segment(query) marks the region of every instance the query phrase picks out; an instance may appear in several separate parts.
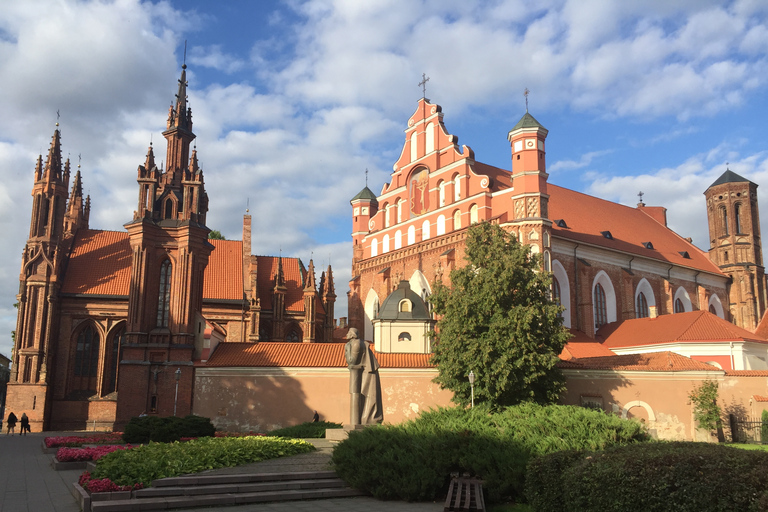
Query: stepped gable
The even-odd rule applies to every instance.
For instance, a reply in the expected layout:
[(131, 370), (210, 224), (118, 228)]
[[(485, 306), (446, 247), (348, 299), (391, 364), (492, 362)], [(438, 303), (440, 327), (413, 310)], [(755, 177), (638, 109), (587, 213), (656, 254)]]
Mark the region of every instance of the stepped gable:
[(75, 294), (123, 296), (127, 297), (129, 292), (131, 261), (131, 250), (127, 233), (101, 230), (79, 229), (76, 234), (62, 288), (62, 294)]
[(598, 357), (590, 357), (574, 360), (558, 362), (558, 368), (565, 369), (631, 371), (677, 372), (684, 371), (723, 371), (716, 367), (669, 351), (638, 354), (629, 354)]
[[(206, 367), (294, 367), (347, 368), (344, 352), (345, 343), (300, 343), (278, 342), (262, 342), (258, 343), (220, 343), (206, 363)], [(434, 368), (429, 363), (430, 354), (391, 354), (375, 353), (381, 368)]]
[(621, 348), (645, 346), (667, 343), (721, 343), (727, 341), (739, 341), (763, 343), (768, 343), (768, 341), (746, 330), (732, 324), (706, 311), (694, 311), (648, 318), (634, 319), (611, 323), (598, 330), (597, 337), (604, 340), (603, 344), (609, 348)]
[(243, 300), (243, 278), (242, 271), (238, 271), (242, 268), (242, 242), (235, 240), (208, 240), (215, 247), (209, 257), (208, 263), (204, 272), (203, 298), (213, 300)]
[[(549, 218), (555, 220), (563, 220), (568, 227), (560, 227), (556, 221), (552, 226), (553, 236), (590, 244), (715, 274), (723, 275), (719, 268), (710, 260), (707, 254), (657, 220), (653, 213), (642, 211), (649, 208), (633, 208), (554, 185), (548, 183), (549, 203)], [(601, 233), (606, 231), (610, 232), (612, 239), (607, 238)], [(646, 242), (651, 242), (653, 249), (645, 247)]]

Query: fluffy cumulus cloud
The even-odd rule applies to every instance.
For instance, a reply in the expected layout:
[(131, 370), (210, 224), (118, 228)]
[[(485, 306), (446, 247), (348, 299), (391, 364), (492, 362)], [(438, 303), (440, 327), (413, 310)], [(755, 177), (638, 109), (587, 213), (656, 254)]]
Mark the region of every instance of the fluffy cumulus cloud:
[[(0, 353), (10, 354), (9, 331), (14, 328), (19, 256), (28, 232), (32, 172), (37, 154), (46, 152), (59, 110), (64, 150), (76, 165), (81, 160), (85, 191), (93, 197), (91, 227), (118, 230), (131, 216), (137, 200), (135, 174), (152, 140), (158, 162), (165, 159), (163, 132), (168, 104), (174, 96), (185, 39), (190, 39), (187, 54), (189, 92), (198, 149), (210, 198), (209, 227), (239, 239), (246, 207), (253, 216), (253, 252), (314, 258), (318, 269), (333, 263), (338, 299), (337, 316), (346, 315), (345, 293), (350, 276), (349, 199), (364, 186), (366, 168), (371, 189), (380, 190), (400, 152), (405, 124), (422, 92), (417, 84), (423, 72), (429, 77), (427, 96), (443, 104), (449, 131), (452, 125), (478, 127), (476, 134), (457, 132), (463, 142), (482, 145), (492, 132), (502, 147), (510, 118), (521, 114), (523, 89), (528, 86), (537, 117), (659, 123), (659, 132), (686, 143), (700, 133), (696, 119), (711, 119), (747, 104), (766, 89), (767, 6), (760, 1), (664, 0), (495, 0), (478, 4), (456, 0), (308, 0), (215, 7), (207, 2), (116, 0), (39, 0), (7, 3), (0, 12), (0, 165), (6, 178), (0, 182), (0, 221), (9, 249), (0, 255)], [(595, 181), (581, 184), (588, 192), (634, 205), (636, 189), (663, 189), (650, 203), (668, 206), (672, 227), (704, 241), (701, 193), (730, 160), (732, 169), (757, 182), (767, 175), (765, 157), (747, 141), (743, 146), (717, 150), (725, 137), (624, 178), (600, 168), (626, 152), (614, 138), (594, 147), (550, 146), (553, 176), (578, 175)], [(503, 126), (485, 126), (479, 113), (505, 122)]]

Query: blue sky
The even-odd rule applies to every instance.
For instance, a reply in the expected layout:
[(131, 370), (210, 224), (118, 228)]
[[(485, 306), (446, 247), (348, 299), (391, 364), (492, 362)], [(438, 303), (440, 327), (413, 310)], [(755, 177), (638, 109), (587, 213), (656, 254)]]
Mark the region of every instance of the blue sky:
[(547, 157), (550, 182), (633, 206), (641, 189), (647, 204), (667, 206), (670, 227), (708, 250), (706, 215), (702, 193), (727, 167), (760, 185), (761, 205), (768, 205), (767, 101), (768, 71), (767, 1), (649, 0), (587, 0), (467, 2), (459, 0), (173, 1), (169, 2), (36, 0), (21, 2), (0, 0), (0, 170), (0, 225), (7, 239), (0, 257), (0, 354), (10, 355), (21, 252), (28, 233), (35, 156), (46, 152), (59, 109), (64, 151), (81, 164), (85, 191), (92, 196), (91, 228), (118, 230), (131, 218), (137, 202), (136, 168), (143, 162), (151, 137), (158, 161), (164, 159), (163, 129), (187, 43), (189, 98), (210, 204), (208, 224), (230, 238), (240, 238), (246, 203), (254, 216), (254, 253), (298, 256), (324, 267), (330, 258), (335, 270), (339, 317), (347, 313), (345, 297), (351, 262), (349, 199), (364, 186), (367, 167), (371, 190), (380, 191), (402, 147), (406, 122), (421, 95), (421, 73), (428, 75), (427, 97), (442, 106), (447, 129), (475, 151), (476, 160), (509, 169), (510, 153), (506, 134), (525, 112), (524, 89), (528, 87), (530, 112), (549, 130)]

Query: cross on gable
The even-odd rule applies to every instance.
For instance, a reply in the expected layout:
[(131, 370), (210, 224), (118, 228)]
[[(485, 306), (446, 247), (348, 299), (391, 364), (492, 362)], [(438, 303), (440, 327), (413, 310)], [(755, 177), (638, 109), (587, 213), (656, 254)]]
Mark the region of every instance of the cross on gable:
[(426, 77), (425, 73), (422, 73), (422, 80), (418, 85), (422, 87), (423, 91), (423, 99), (426, 99), (426, 82), (430, 80), (430, 78)]

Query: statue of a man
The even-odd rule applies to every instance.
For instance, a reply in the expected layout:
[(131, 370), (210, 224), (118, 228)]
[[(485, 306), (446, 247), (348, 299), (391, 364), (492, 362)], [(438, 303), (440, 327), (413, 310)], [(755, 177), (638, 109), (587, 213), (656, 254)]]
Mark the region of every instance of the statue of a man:
[(381, 423), (383, 419), (383, 414), (380, 381), (378, 371), (379, 365), (373, 352), (367, 343), (358, 338), (358, 332), (356, 328), (350, 328), (346, 337), (345, 355), (350, 373), (350, 422), (351, 426)]

